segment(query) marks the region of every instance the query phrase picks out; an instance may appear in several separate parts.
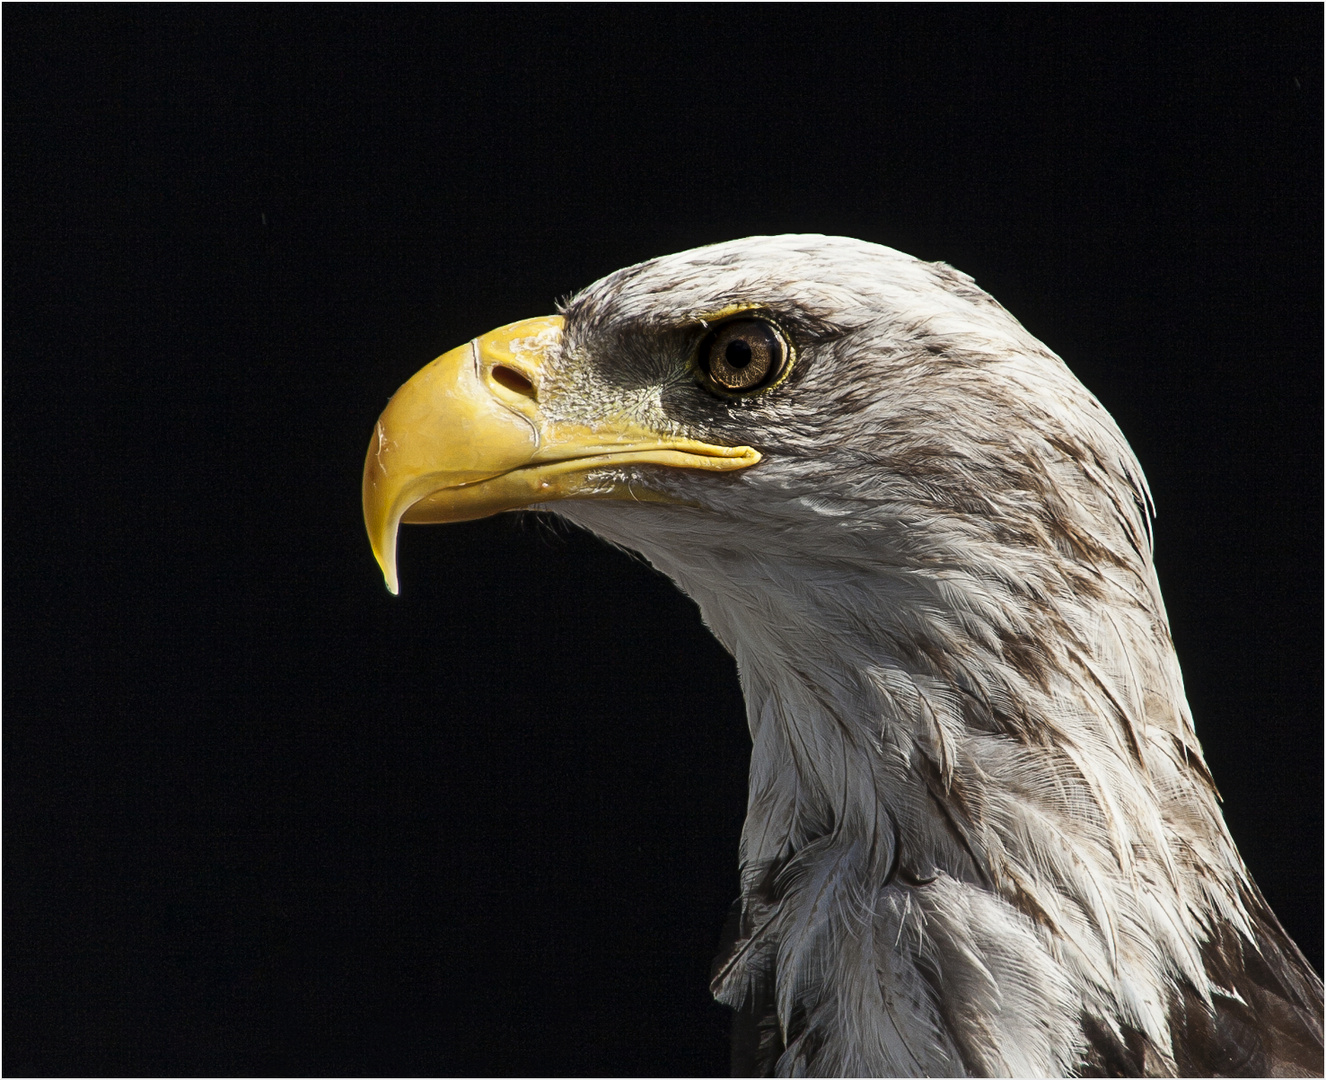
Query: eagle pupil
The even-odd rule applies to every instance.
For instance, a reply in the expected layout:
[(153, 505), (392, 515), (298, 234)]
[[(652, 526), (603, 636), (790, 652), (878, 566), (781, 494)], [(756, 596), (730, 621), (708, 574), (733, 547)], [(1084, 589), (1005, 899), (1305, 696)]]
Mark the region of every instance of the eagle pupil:
[(734, 369), (743, 369), (752, 361), (752, 351), (750, 346), (747, 342), (738, 339), (731, 342), (727, 345), (724, 355), (727, 363)]
[(777, 379), (783, 371), (788, 351), (786, 339), (770, 321), (750, 317), (733, 319), (716, 328), (702, 341), (699, 363), (710, 389), (738, 394), (746, 394), (758, 390), (772, 378)]

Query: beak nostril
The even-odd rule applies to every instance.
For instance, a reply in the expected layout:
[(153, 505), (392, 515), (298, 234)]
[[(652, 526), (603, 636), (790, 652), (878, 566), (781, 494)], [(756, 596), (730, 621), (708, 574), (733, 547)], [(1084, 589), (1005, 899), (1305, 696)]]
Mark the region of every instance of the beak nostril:
[(513, 369), (503, 365), (496, 365), (491, 370), (491, 375), (494, 380), (507, 389), (513, 392), (529, 398), (537, 401), (537, 395), (534, 387), (530, 380)]

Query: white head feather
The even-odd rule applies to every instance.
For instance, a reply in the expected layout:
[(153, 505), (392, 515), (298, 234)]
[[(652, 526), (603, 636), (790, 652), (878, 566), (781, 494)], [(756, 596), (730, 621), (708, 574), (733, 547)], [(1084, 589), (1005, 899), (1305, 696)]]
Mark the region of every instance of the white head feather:
[[(566, 501), (546, 508), (642, 554), (697, 602), (707, 624), (738, 661), (753, 742), (748, 815), (742, 843), (743, 905), (737, 940), (715, 979), (715, 993), (750, 1017), (753, 1064), (787, 1073), (1060, 1075), (1087, 1068), (1193, 1069), (1198, 1049), (1178, 1044), (1175, 1028), (1247, 998), (1242, 962), (1280, 929), (1249, 879), (1224, 825), (1189, 712), (1152, 561), (1148, 492), (1139, 466), (1113, 420), (1059, 359), (961, 272), (841, 237), (787, 236), (745, 239), (651, 261), (600, 280), (564, 306), (563, 394), (543, 403), (552, 416), (626, 412), (661, 429), (761, 450), (760, 466), (723, 476), (654, 469), (635, 478), (691, 504)], [(686, 373), (684, 327), (708, 312), (744, 305), (775, 313), (800, 343), (793, 375), (773, 392), (740, 401), (706, 396)], [(1320, 1013), (1320, 985), (1290, 944), (1278, 950), (1282, 999)]]

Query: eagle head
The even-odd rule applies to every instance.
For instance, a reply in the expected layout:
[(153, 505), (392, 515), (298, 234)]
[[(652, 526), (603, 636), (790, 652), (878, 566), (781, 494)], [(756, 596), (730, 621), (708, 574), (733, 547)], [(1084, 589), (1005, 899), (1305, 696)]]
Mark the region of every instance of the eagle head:
[(466, 520), (520, 507), (548, 510), (644, 556), (692, 598), (739, 668), (753, 746), (740, 897), (713, 991), (738, 1010), (733, 1063), (742, 1071), (872, 1075), (1321, 1073), (1321, 983), (1264, 903), (1228, 835), (1194, 729), (1152, 561), (1148, 490), (1140, 467), (1111, 417), (1063, 363), (964, 273), (869, 243), (817, 235), (748, 238), (653, 260), (613, 273), (567, 301), (557, 315), (511, 324), (437, 358), (404, 385), (380, 417), (366, 459), (362, 492), (369, 538), (393, 593), (398, 524)]

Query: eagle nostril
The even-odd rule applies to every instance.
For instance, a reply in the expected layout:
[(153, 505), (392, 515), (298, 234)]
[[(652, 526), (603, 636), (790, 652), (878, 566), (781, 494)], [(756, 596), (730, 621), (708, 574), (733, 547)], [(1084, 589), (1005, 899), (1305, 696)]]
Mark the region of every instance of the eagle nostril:
[(534, 387), (530, 380), (511, 368), (501, 365), (497, 365), (491, 369), (491, 375), (494, 380), (507, 389), (513, 392), (529, 398), (537, 401), (537, 395)]

